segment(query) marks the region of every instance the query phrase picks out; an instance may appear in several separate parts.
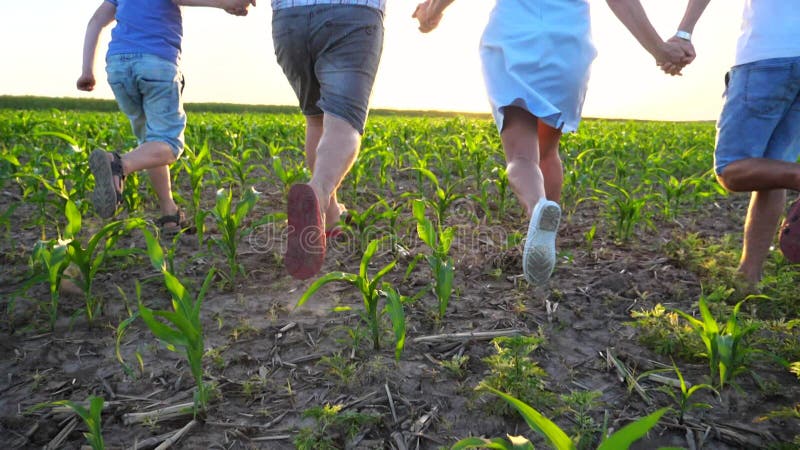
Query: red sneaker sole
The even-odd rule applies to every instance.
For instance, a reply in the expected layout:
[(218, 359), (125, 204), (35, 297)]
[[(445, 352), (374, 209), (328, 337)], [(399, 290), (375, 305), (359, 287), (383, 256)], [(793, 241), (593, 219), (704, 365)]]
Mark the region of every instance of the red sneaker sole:
[(779, 242), (781, 251), (786, 259), (792, 263), (800, 263), (800, 199), (798, 199), (790, 208), (781, 228)]
[(308, 184), (295, 184), (290, 189), (288, 197), (287, 212), (288, 224), (287, 249), (284, 259), (285, 267), (290, 275), (298, 279), (307, 279), (317, 274), (321, 269), (325, 259), (326, 239), (318, 202), (315, 192)]

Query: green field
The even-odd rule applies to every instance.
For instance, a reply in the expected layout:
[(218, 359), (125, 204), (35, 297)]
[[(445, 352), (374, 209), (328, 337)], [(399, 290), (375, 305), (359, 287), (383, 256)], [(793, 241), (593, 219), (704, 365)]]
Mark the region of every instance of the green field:
[(0, 434), (11, 448), (78, 448), (88, 442), (108, 448), (130, 448), (147, 441), (150, 449), (180, 432), (177, 448), (423, 448), (448, 448), (467, 437), (500, 438), (520, 434), (542, 449), (553, 446), (490, 388), (516, 397), (551, 421), (573, 443), (560, 448), (596, 449), (605, 436), (658, 411), (664, 415), (632, 448), (800, 449), (800, 270), (771, 251), (759, 295), (741, 291), (734, 278), (748, 196), (725, 194), (711, 174), (714, 124), (584, 120), (578, 133), (563, 137), (564, 187), (557, 268), (548, 287), (531, 288), (521, 276), (521, 247), (527, 223), (508, 185), (497, 130), (488, 116), (447, 113), (375, 111), (370, 115), (359, 158), (339, 191), (353, 218), (343, 237), (332, 242), (321, 277), (303, 282), (288, 277), (282, 264), (287, 187), (310, 177), (303, 158), (304, 120), (294, 108), (205, 104), (188, 105), (187, 150), (172, 169), (175, 198), (196, 225), (197, 233), (159, 240), (155, 197), (143, 172), (126, 178), (123, 211), (107, 223), (95, 215), (89, 200), (94, 183), (86, 159), (93, 148), (126, 151), (136, 145), (128, 123), (110, 101), (0, 97), (0, 303), (2, 307), (0, 361)]

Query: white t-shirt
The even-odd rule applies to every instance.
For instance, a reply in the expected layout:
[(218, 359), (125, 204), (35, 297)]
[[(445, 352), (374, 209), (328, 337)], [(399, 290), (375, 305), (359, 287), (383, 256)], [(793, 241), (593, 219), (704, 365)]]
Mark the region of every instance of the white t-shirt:
[(742, 32), (738, 42), (735, 65), (738, 65), (765, 59), (800, 56), (800, 0), (745, 0), (745, 5), (742, 26)]

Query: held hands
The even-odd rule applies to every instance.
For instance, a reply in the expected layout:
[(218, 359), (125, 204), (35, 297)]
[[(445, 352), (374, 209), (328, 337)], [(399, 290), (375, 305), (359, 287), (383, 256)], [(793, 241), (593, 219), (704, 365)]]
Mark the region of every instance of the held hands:
[(94, 75), (90, 73), (86, 75), (84, 72), (79, 78), (76, 83), (77, 89), (88, 92), (93, 91), (96, 83)]
[(666, 73), (673, 76), (677, 75), (681, 75), (681, 70), (695, 59), (696, 55), (693, 45), (690, 41), (673, 36), (660, 47), (660, 54), (656, 56), (658, 66)]
[(232, 15), (239, 16), (246, 16), (248, 13), (248, 9), (250, 5), (255, 6), (256, 4), (256, 0), (224, 0), (225, 5), (224, 10), (228, 13)]
[(431, 0), (427, 0), (423, 3), (418, 4), (411, 18), (416, 18), (419, 22), (419, 30), (424, 33), (428, 33), (437, 27), (442, 17), (442, 13), (434, 14), (430, 7)]

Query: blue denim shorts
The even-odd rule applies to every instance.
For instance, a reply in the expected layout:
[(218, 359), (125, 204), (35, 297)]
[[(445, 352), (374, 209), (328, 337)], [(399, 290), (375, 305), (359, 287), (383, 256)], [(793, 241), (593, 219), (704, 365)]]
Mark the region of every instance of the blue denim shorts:
[(297, 97), (304, 115), (311, 116), (326, 113), (343, 119), (363, 134), (368, 111), (369, 100), (382, 53), (384, 29), (382, 11), (370, 7), (354, 5), (320, 4), (309, 6), (300, 6), (274, 10), (272, 20), (272, 30), (275, 55)]
[(139, 144), (146, 142), (165, 142), (170, 146), (176, 158), (182, 153), (184, 146), (184, 132), (186, 125), (186, 115), (183, 108), (182, 95), (184, 80), (182, 73), (175, 63), (153, 55), (145, 54), (119, 54), (106, 57), (106, 69), (109, 83), (120, 109), (129, 119)]
[(719, 175), (728, 164), (742, 159), (755, 158), (765, 158), (792, 162), (796, 162), (800, 156), (800, 57), (761, 60), (733, 67), (726, 77), (727, 82), (724, 106), (717, 124), (717, 138), (714, 161), (715, 172)]

